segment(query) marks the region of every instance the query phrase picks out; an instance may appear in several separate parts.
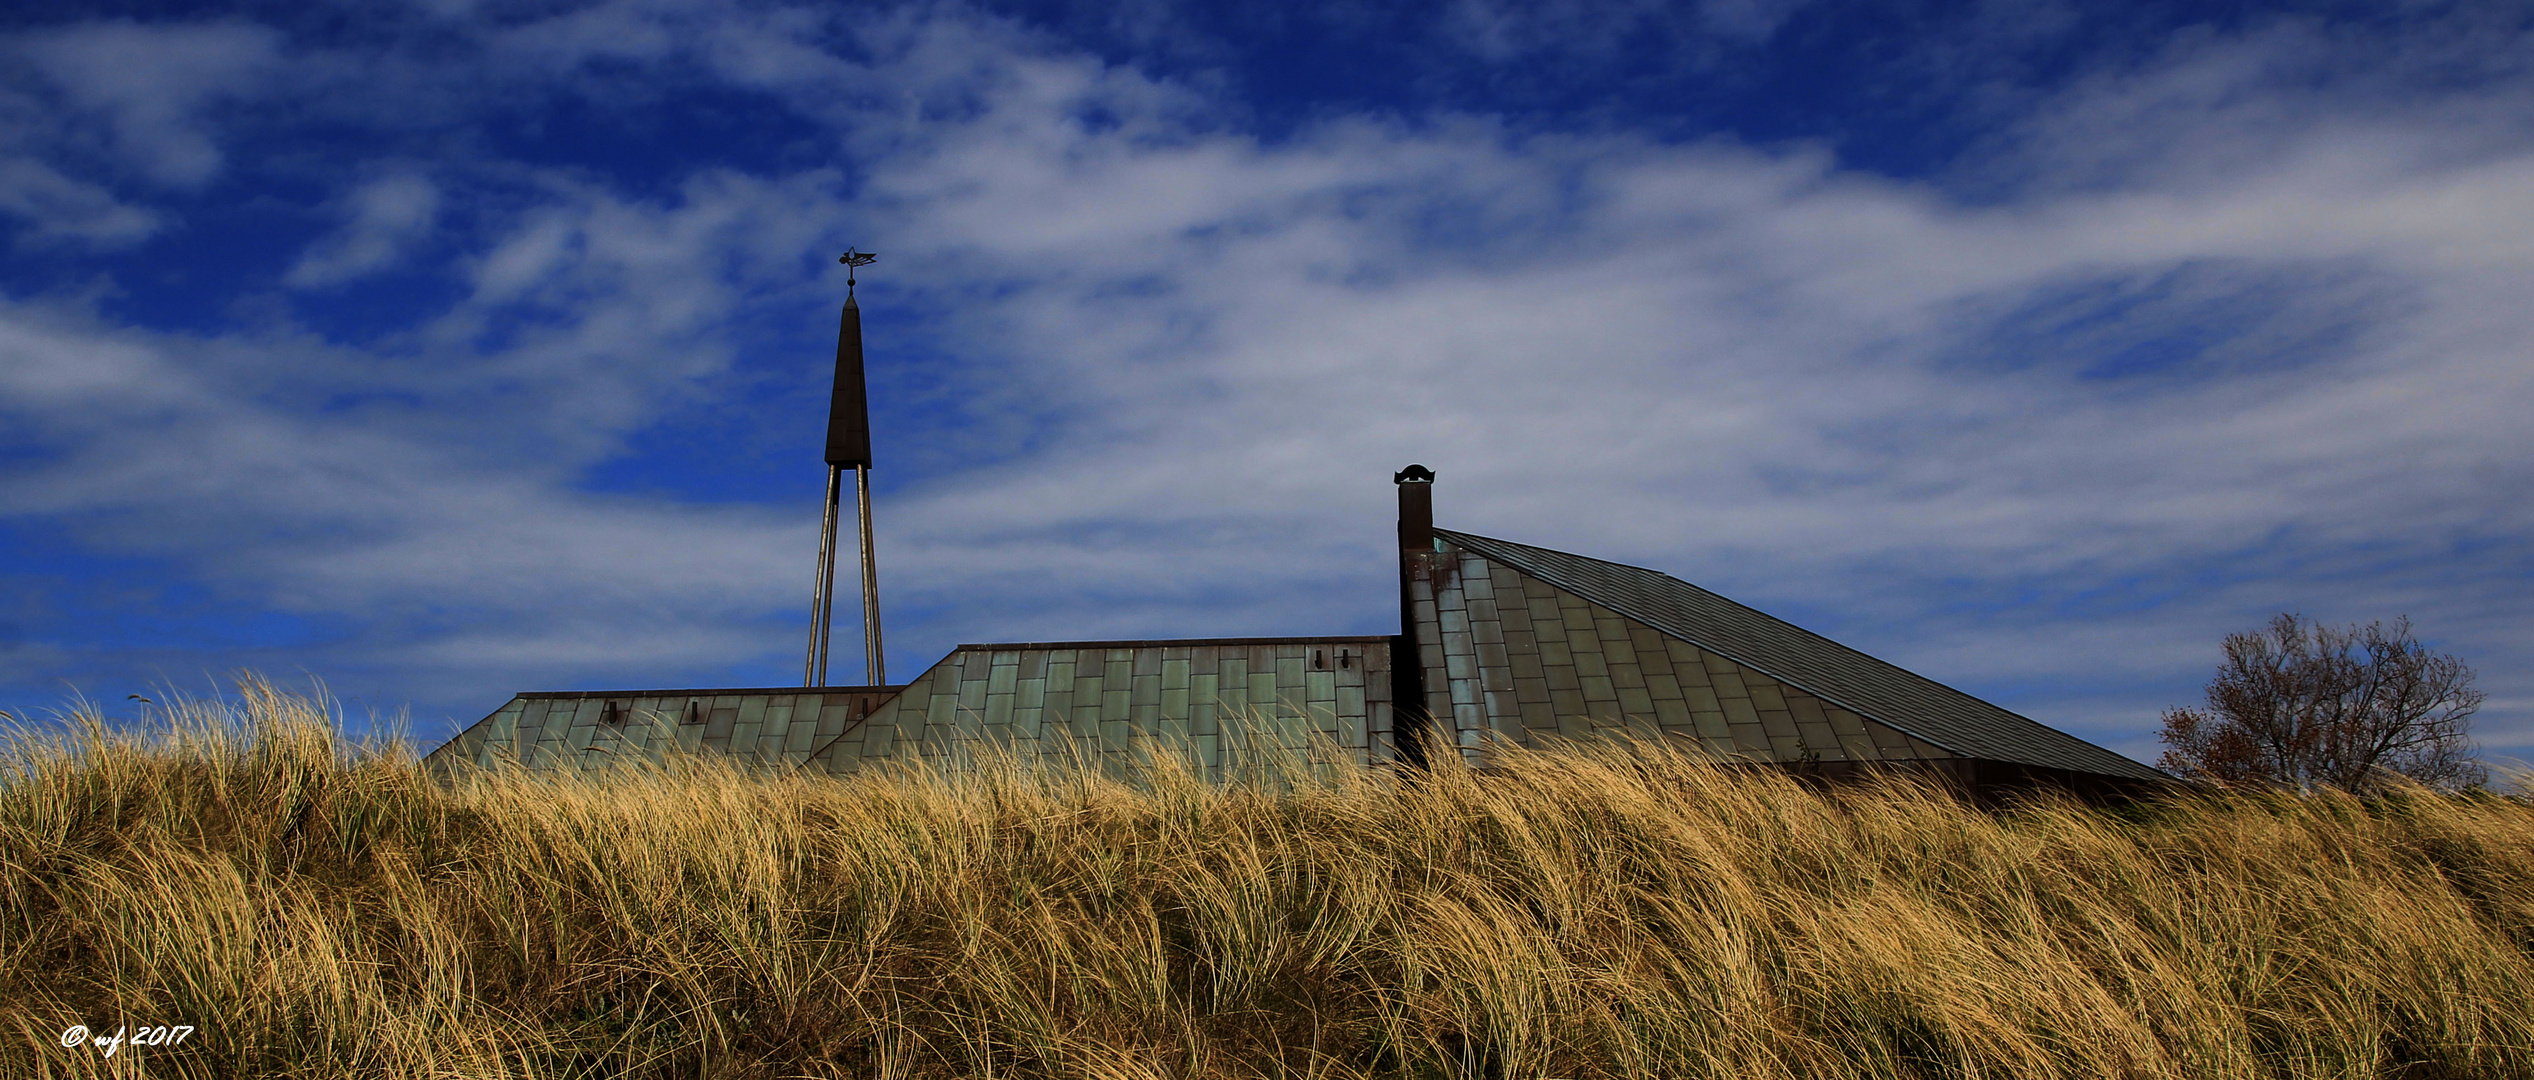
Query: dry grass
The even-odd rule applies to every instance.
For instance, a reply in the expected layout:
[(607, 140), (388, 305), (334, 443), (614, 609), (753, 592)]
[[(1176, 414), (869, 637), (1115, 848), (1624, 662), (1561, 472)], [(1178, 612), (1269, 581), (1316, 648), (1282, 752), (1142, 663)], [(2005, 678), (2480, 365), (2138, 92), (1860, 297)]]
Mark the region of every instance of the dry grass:
[[(174, 727), (136, 734), (79, 721), (66, 736), (20, 734), (0, 763), (0, 1075), (878, 1077), (2534, 1077), (2534, 807), (2409, 790), (2370, 803), (2335, 797), (2203, 797), (2113, 813), (2049, 802), (1991, 815), (1905, 783), (1824, 793), (1646, 748), (1514, 756), (1501, 777), (1447, 770), (1411, 785), (1356, 771), (1212, 788), (1164, 767), (1140, 783), (1015, 767), (846, 780), (742, 774), (707, 760), (589, 779), (496, 773), (441, 787), (395, 747), (346, 748), (312, 702), (251, 687), (237, 704), (185, 703)], [(197, 1024), (180, 1048), (62, 1049), (70, 1024)]]

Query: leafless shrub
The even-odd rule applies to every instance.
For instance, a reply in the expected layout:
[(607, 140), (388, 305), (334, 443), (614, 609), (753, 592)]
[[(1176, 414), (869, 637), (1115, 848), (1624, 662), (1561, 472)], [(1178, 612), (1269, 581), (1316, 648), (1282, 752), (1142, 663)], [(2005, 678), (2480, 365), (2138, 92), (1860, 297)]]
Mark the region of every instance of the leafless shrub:
[(2159, 763), (2169, 770), (2230, 784), (2283, 786), (2306, 791), (2323, 785), (2360, 793), (2378, 791), (2396, 776), (2427, 784), (2466, 787), (2486, 782), (2487, 772), (2473, 757), (2467, 727), (2485, 696), (2472, 686), (2474, 671), (2455, 656), (2431, 652), (2416, 639), (2407, 618), (2343, 628), (2330, 627), (2283, 612), (2264, 630), (2229, 635), (2224, 641), (2225, 661), (2206, 690), (2206, 709), (2174, 708), (2164, 713), (2161, 738), (2170, 748)]

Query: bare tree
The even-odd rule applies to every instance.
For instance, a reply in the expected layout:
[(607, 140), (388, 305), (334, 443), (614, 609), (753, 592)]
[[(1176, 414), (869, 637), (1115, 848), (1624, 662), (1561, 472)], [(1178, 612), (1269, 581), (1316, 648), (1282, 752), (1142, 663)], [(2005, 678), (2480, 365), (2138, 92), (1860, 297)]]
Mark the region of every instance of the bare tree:
[(2159, 764), (2171, 771), (2226, 783), (2311, 788), (2326, 785), (2352, 791), (2374, 790), (2395, 774), (2426, 783), (2469, 787), (2486, 781), (2487, 771), (2471, 757), (2468, 722), (2483, 701), (2471, 668), (2454, 656), (2430, 652), (2414, 637), (2408, 618), (2338, 629), (2282, 613), (2265, 630), (2228, 635), (2224, 642), (2225, 661), (2206, 689), (2206, 709), (2167, 709), (2160, 738), (2169, 747)]

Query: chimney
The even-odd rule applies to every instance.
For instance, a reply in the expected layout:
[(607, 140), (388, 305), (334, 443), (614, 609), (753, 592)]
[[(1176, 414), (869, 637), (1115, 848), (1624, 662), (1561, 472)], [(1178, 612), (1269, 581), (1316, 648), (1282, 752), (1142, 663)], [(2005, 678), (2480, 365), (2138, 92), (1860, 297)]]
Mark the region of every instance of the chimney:
[(1412, 464), (1393, 475), (1399, 494), (1400, 582), (1401, 632), (1392, 641), (1392, 735), (1394, 750), (1402, 764), (1414, 770), (1424, 770), (1439, 736), (1433, 729), (1434, 721), (1427, 699), (1414, 584), (1434, 547), (1431, 486), (1436, 474), (1422, 465)]
[(1431, 489), (1436, 473), (1419, 464), (1411, 464), (1393, 476), (1399, 492), (1399, 536), (1402, 551), (1433, 551), (1433, 519)]

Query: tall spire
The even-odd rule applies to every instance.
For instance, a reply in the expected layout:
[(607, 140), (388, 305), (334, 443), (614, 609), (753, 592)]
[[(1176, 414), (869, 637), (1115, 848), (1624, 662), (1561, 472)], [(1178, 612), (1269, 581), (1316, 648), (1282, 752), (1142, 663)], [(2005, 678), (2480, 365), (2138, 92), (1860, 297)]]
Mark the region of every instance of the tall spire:
[(841, 313), (836, 352), (836, 367), (827, 437), (825, 462), (840, 468), (868, 468), (872, 463), (868, 402), (864, 369), (861, 312), (853, 294), (855, 269), (875, 261), (876, 255), (851, 250), (839, 259), (849, 267), (848, 295)]
[(804, 681), (810, 687), (825, 686), (832, 620), (836, 542), (844, 470), (852, 469), (856, 480), (867, 685), (884, 685), (885, 677), (878, 606), (869, 481), (872, 456), (859, 305), (854, 296), (855, 270), (876, 260), (876, 255), (851, 249), (838, 260), (848, 267), (848, 295), (841, 312), (825, 459), (829, 470), (813, 601), (813, 618)]

